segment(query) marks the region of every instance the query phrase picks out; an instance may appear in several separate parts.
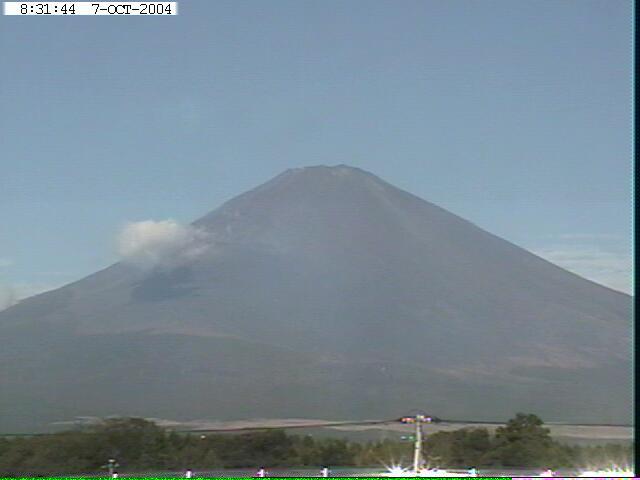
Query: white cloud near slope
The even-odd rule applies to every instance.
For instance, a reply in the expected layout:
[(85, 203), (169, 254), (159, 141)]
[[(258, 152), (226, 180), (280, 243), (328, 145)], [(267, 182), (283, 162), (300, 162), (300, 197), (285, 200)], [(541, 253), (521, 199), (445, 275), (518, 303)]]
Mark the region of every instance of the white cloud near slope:
[(187, 262), (197, 257), (206, 251), (210, 245), (208, 233), (190, 225), (184, 226), (170, 219), (160, 221), (148, 220), (129, 223), (122, 228), (117, 238), (117, 250), (123, 261), (144, 268), (149, 268), (157, 266), (176, 266)]
[(580, 244), (574, 245), (561, 244), (530, 250), (535, 254), (563, 268), (595, 282), (616, 290), (632, 294), (632, 261), (630, 255), (603, 248), (598, 246)]

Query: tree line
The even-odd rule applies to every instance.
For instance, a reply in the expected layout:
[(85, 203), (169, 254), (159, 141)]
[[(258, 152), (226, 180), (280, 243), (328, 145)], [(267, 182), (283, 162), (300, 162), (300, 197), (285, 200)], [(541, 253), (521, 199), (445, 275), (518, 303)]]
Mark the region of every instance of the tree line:
[(519, 413), (504, 426), (498, 428), (492, 436), (486, 428), (476, 428), (462, 429), (451, 432), (438, 432), (429, 436), (425, 443), (425, 455), (434, 463), (441, 462), (448, 466), (520, 467), (577, 468), (609, 468), (613, 466), (632, 466), (632, 444), (612, 444), (589, 446), (568, 445), (551, 439), (549, 428), (544, 427), (541, 419), (535, 415)]
[[(105, 420), (99, 424), (78, 430), (21, 438), (0, 438), (0, 476), (37, 476), (104, 472), (108, 458), (116, 458), (121, 472), (159, 471), (192, 469), (198, 471), (223, 468), (291, 467), (345, 466), (361, 467), (402, 462), (409, 465), (414, 445), (397, 440), (357, 442), (333, 438), (315, 438), (309, 435), (290, 435), (281, 430), (271, 430), (240, 434), (200, 435), (177, 433), (140, 418), (117, 418)], [(591, 447), (571, 446), (554, 441), (540, 419), (534, 415), (519, 414), (492, 434), (486, 428), (467, 428), (449, 432), (438, 432), (427, 436), (423, 446), (424, 457), (430, 465), (442, 467), (586, 467), (620, 465), (631, 465), (632, 446), (611, 444)]]

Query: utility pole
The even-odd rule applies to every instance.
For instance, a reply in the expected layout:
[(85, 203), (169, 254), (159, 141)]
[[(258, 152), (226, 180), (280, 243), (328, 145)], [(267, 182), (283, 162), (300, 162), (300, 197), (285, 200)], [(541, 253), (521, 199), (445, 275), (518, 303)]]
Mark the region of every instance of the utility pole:
[(414, 466), (413, 464), (414, 473), (417, 474), (419, 470), (422, 465), (422, 431), (421, 426), (422, 416), (417, 414), (415, 422), (416, 430), (414, 448)]
[(413, 467), (413, 472), (417, 475), (423, 464), (422, 451), (422, 423), (431, 423), (434, 418), (424, 415), (418, 415), (399, 419), (402, 423), (415, 424), (416, 431), (415, 432), (414, 448)]
[(108, 469), (109, 477), (113, 477), (115, 473), (117, 475), (115, 468), (119, 466), (119, 463), (114, 459), (112, 458), (108, 459), (108, 460), (107, 464), (103, 465), (102, 468), (106, 468)]

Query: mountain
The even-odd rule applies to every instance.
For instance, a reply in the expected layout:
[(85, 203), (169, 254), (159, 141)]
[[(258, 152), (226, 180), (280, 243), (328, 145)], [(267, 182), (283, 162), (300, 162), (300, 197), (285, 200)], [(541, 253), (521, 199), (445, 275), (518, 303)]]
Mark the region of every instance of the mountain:
[(517, 411), (534, 412), (549, 421), (597, 423), (629, 423), (631, 415), (631, 298), (562, 269), (434, 205), (357, 168), (320, 166), (288, 170), (266, 183), (227, 202), (190, 225), (198, 240), (147, 264), (123, 261), (62, 288), (32, 297), (0, 313), (0, 431), (45, 430), (49, 423), (81, 416), (130, 415), (176, 419), (307, 418), (359, 419), (396, 417), (418, 408), (443, 418), (505, 420)]

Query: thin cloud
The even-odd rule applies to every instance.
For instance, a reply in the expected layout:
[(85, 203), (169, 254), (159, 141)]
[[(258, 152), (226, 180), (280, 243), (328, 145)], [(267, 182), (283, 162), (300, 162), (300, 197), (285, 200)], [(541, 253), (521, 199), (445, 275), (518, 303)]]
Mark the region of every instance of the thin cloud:
[(5, 258), (0, 258), (0, 268), (5, 268), (13, 265), (13, 261), (11, 259)]
[(17, 283), (15, 284), (0, 284), (0, 311), (4, 310), (18, 303), (22, 300), (60, 287), (62, 284), (27, 283)]
[(619, 240), (623, 238), (621, 235), (612, 234), (590, 233), (566, 233), (557, 235), (557, 238), (564, 240)]
[(615, 252), (588, 245), (560, 245), (541, 248), (531, 249), (533, 253), (561, 267), (595, 282), (626, 293), (631, 293), (632, 287), (632, 263), (629, 255)]
[(15, 292), (13, 288), (7, 285), (0, 285), (0, 311), (4, 310), (16, 304), (18, 300), (16, 296)]
[(564, 241), (572, 241), (576, 240), (585, 241), (610, 240), (624, 240), (624, 236), (616, 234), (596, 233), (562, 233), (560, 234), (550, 234), (542, 235), (540, 238), (550, 239)]

